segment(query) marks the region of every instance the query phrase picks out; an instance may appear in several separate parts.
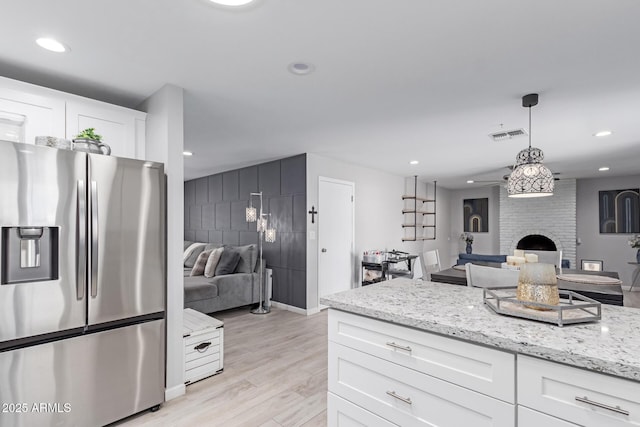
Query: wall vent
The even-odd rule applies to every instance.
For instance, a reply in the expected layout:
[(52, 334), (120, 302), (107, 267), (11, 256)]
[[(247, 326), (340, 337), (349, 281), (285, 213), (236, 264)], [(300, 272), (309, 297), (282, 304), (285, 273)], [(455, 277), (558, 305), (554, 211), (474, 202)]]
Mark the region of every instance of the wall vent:
[(492, 140), (496, 141), (500, 141), (508, 139), (511, 139), (515, 137), (525, 136), (528, 135), (525, 129), (517, 129), (516, 130), (496, 132), (496, 133), (489, 134), (489, 136)]

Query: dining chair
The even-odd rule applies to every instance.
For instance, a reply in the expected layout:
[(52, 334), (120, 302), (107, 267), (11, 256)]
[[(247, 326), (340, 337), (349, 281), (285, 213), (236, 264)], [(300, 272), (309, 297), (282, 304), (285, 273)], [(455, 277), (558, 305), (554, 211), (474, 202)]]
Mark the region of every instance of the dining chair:
[(435, 272), (441, 271), (441, 267), (439, 253), (438, 249), (433, 250), (424, 252), (422, 257), (423, 261), (422, 273), (423, 280), (430, 280), (430, 273)]
[(473, 287), (513, 287), (517, 286), (519, 274), (518, 270), (507, 269), (484, 266), (475, 265), (470, 262), (465, 265), (467, 281), (467, 285)]

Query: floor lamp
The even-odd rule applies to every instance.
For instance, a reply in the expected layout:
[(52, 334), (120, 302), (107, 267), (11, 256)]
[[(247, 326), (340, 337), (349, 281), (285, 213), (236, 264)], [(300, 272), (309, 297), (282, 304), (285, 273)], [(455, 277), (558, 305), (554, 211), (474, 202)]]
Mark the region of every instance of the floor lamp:
[[(256, 193), (250, 193), (249, 205), (246, 209), (246, 222), (257, 222), (256, 227), (258, 234), (259, 258), (260, 262), (259, 275), (259, 306), (250, 312), (254, 314), (266, 314), (270, 312), (270, 307), (265, 308), (263, 301), (264, 274), (263, 261), (263, 241), (270, 243), (275, 242), (276, 234), (275, 228), (269, 226), (268, 218), (270, 217), (270, 213), (263, 213), (263, 192), (258, 192)], [(259, 212), (252, 204), (253, 197), (259, 197)]]

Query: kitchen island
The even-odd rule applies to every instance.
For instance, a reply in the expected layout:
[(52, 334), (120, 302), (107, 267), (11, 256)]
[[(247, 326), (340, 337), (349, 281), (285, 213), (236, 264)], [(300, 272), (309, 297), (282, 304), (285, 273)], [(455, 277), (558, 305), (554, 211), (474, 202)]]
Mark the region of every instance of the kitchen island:
[(513, 426), (625, 426), (640, 425), (640, 309), (603, 305), (601, 322), (558, 327), (554, 325), (494, 314), (482, 303), (482, 289), (426, 282), (416, 283), (408, 279), (397, 279), (321, 298), (321, 303), (329, 306), (329, 425), (350, 425), (346, 420), (359, 420), (366, 425)]

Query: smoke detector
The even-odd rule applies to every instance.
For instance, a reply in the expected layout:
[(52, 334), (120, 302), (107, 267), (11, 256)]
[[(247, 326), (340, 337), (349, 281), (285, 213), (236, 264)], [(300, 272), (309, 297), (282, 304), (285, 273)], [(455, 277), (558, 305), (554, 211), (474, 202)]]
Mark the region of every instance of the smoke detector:
[(517, 137), (524, 136), (528, 135), (527, 131), (523, 128), (509, 131), (502, 131), (490, 134), (489, 133), (489, 137), (494, 141), (500, 141)]

